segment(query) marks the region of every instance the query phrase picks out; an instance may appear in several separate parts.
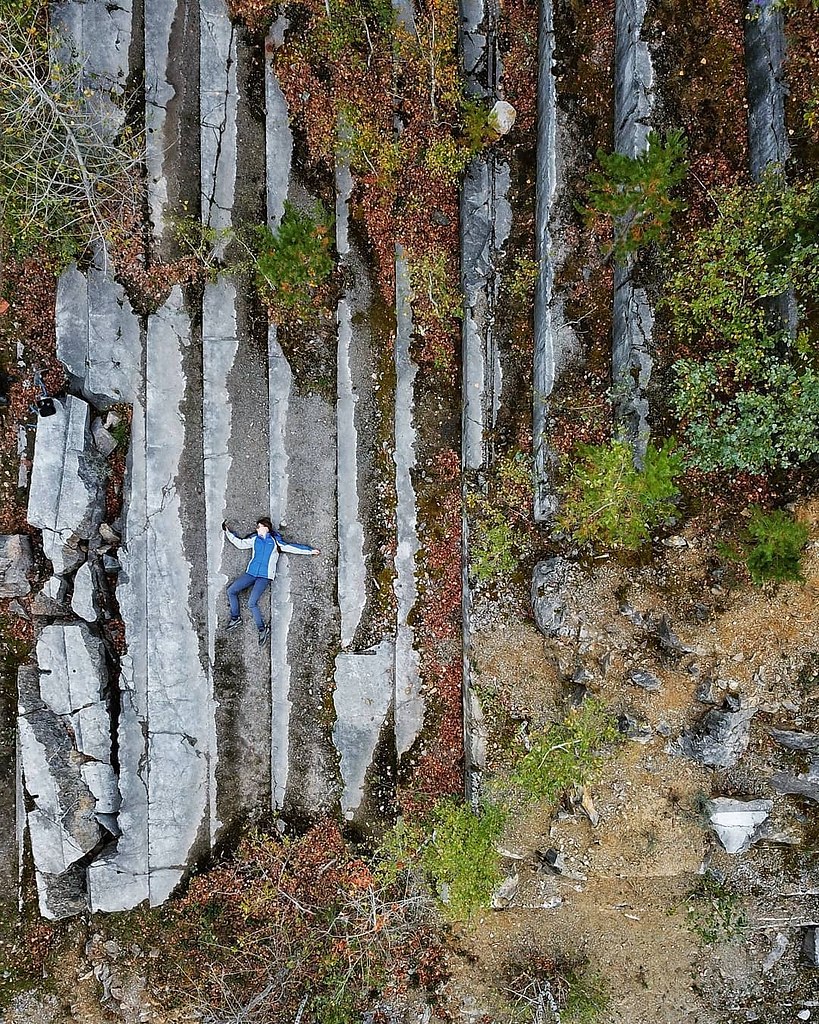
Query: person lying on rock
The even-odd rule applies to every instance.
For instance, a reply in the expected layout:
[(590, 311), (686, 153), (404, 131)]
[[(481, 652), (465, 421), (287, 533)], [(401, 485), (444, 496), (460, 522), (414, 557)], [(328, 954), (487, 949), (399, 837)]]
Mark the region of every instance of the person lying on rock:
[(260, 517), (257, 522), (256, 533), (246, 537), (239, 537), (228, 528), (227, 521), (223, 521), (222, 528), (231, 544), (239, 549), (253, 549), (246, 571), (229, 585), (227, 589), (231, 617), (226, 627), (227, 632), (236, 628), (241, 624), (238, 595), (248, 589), (252, 588), (248, 604), (258, 629), (260, 646), (266, 642), (270, 634), (269, 625), (266, 625), (258, 605), (259, 600), (275, 576), (279, 553), (311, 555), (316, 556), (321, 553), (319, 549), (306, 545), (288, 542), (275, 530), (269, 517)]

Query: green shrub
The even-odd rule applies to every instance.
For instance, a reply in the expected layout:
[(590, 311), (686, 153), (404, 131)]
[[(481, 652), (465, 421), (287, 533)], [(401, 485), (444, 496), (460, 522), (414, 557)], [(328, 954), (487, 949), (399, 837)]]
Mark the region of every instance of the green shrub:
[(664, 143), (655, 131), (649, 133), (647, 150), (634, 158), (618, 153), (607, 154), (599, 149), (596, 156), (603, 170), (588, 175), (588, 205), (578, 207), (590, 225), (602, 219), (611, 222), (613, 237), (612, 249), (616, 259), (622, 261), (630, 254), (664, 237), (675, 213), (685, 208), (682, 202), (670, 194), (683, 181), (687, 172), (687, 142), (683, 132), (672, 130), (667, 133)]
[(676, 362), (672, 406), (683, 422), (687, 447), (686, 460), (697, 468), (706, 471), (733, 470), (760, 473), (801, 464), (819, 453), (819, 376), (803, 353), (801, 338), (796, 345), (789, 338), (762, 338), (755, 345), (743, 344), (702, 360), (686, 359)]
[(564, 501), (558, 516), (558, 526), (570, 532), (577, 541), (597, 543), (609, 548), (636, 549), (650, 539), (650, 531), (664, 522), (674, 511), (674, 504), (679, 492), (674, 482), (682, 471), (682, 460), (676, 451), (673, 440), (666, 441), (660, 449), (648, 444), (642, 472), (635, 468), (631, 446), (625, 440), (616, 440), (607, 444), (578, 446), (565, 490)]
[(505, 812), (496, 805), (486, 803), (477, 816), (467, 804), (446, 798), (436, 805), (431, 820), (432, 832), (431, 841), (422, 850), (422, 866), (433, 880), (449, 915), (457, 920), (469, 920), (476, 911), (487, 906), (492, 894), (502, 880), (495, 844), (503, 831), (506, 817)]
[(720, 215), (679, 250), (672, 262), (668, 286), (662, 304), (669, 314), (672, 333), (677, 346), (705, 354), (676, 362), (672, 407), (683, 421), (689, 462), (706, 471), (722, 468), (759, 473), (803, 463), (819, 452), (819, 376), (815, 369), (813, 345), (806, 331), (793, 339), (778, 321), (776, 299), (790, 293), (799, 308), (814, 303), (819, 296), (819, 181), (787, 186), (773, 173), (759, 184), (729, 188), (716, 195)]
[(469, 553), (470, 573), (479, 583), (489, 583), (513, 573), (518, 568), (517, 545), (517, 533), (505, 518), (503, 512), (496, 508), (482, 508), (474, 518), (472, 531), (470, 535)]
[(306, 322), (313, 320), (316, 312), (314, 301), (319, 290), (329, 277), (334, 267), (329, 238), (330, 218), (325, 208), (318, 203), (312, 215), (286, 202), (282, 220), (275, 233), (265, 226), (257, 227), (256, 232), (258, 282), (263, 294), (275, 312)]
[(752, 510), (748, 531), (755, 544), (746, 554), (746, 564), (754, 583), (761, 584), (767, 581), (798, 581), (803, 579), (801, 568), (801, 556), (809, 535), (808, 527), (797, 522), (784, 511), (778, 510), (766, 513), (756, 505)]
[(490, 109), (484, 104), (477, 100), (465, 98), (461, 100), (461, 112), (466, 140), (469, 154), (474, 155), (478, 153), (486, 146), (497, 140), (498, 136), (489, 123), (489, 117)]
[(512, 783), (521, 788), (530, 799), (555, 801), (565, 790), (575, 785), (585, 785), (597, 779), (610, 749), (620, 738), (615, 721), (599, 700), (586, 699), (578, 708), (573, 708), (562, 723), (554, 723), (542, 732), (532, 737), (530, 749), (520, 759), (511, 776)]

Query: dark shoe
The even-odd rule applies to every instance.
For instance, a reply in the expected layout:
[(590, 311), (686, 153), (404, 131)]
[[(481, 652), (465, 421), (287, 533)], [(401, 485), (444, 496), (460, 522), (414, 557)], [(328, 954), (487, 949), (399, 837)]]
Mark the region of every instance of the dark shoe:
[(237, 628), (242, 622), (241, 618), (232, 618), (225, 627), (225, 631), (231, 631)]
[(259, 630), (259, 646), (263, 646), (269, 639), (270, 635), (270, 629), (267, 624), (263, 629)]

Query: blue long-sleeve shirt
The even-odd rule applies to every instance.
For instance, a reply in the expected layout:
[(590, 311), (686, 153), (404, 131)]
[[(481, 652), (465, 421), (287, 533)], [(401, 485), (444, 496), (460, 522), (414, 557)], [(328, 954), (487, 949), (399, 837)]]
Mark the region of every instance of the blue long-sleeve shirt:
[(232, 545), (241, 549), (253, 549), (246, 571), (250, 575), (271, 579), (275, 577), (276, 569), (279, 553), (310, 555), (317, 554), (318, 550), (308, 545), (287, 542), (278, 532), (269, 533), (264, 537), (260, 537), (256, 534), (243, 538), (237, 536), (227, 528), (224, 532)]

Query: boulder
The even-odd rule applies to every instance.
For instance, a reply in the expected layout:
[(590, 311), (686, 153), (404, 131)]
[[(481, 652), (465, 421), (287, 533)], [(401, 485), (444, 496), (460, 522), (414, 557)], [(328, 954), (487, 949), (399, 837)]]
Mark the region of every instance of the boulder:
[(550, 638), (577, 636), (580, 624), (580, 614), (574, 594), (579, 580), (580, 571), (576, 564), (558, 556), (541, 561), (535, 566), (532, 582), (532, 607), (536, 624), (543, 634)]
[(770, 780), (771, 787), (777, 792), (783, 795), (799, 795), (819, 804), (819, 761), (813, 760), (807, 773), (802, 775), (794, 775), (784, 772), (778, 772), (773, 774)]
[(509, 103), (499, 99), (494, 105), (489, 113), (487, 120), (489, 127), (499, 135), (506, 135), (514, 125), (516, 118), (516, 109)]
[(31, 608), (34, 616), (62, 617), (71, 615), (71, 610), (66, 601), (67, 583), (58, 576), (52, 576), (32, 600)]
[(651, 741), (653, 737), (653, 731), (647, 722), (642, 722), (630, 714), (623, 712), (618, 718), (618, 731), (628, 739), (635, 741), (641, 744), (645, 744)]
[(745, 852), (758, 839), (762, 826), (771, 813), (773, 802), (766, 799), (745, 801), (719, 797), (708, 802), (706, 807), (711, 827), (727, 853), (734, 854)]
[(28, 595), (31, 590), (28, 575), (32, 568), (33, 562), (30, 540), (26, 535), (5, 535), (0, 537), (0, 599), (16, 598)]
[(757, 709), (749, 707), (741, 707), (735, 711), (720, 709), (714, 709), (706, 713), (692, 729), (683, 732), (676, 742), (671, 747), (671, 752), (681, 754), (703, 765), (714, 767), (730, 768), (734, 766), (747, 748), (750, 737), (750, 723)]

